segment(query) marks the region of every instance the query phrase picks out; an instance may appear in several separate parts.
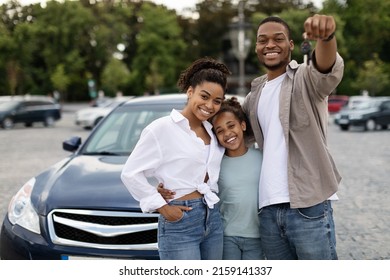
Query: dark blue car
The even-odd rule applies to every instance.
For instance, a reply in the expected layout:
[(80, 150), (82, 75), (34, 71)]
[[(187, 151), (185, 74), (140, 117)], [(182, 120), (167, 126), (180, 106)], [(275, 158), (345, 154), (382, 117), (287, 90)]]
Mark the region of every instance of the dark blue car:
[(61, 106), (50, 98), (33, 96), (15, 96), (0, 99), (0, 126), (5, 129), (13, 128), (16, 123), (21, 123), (30, 128), (34, 123), (43, 123), (47, 127), (53, 126), (55, 122), (61, 119)]
[(121, 181), (120, 176), (123, 165), (137, 142), (141, 132), (145, 126), (155, 119), (169, 114), (172, 108), (180, 109), (184, 107), (187, 96), (183, 94), (171, 94), (159, 96), (135, 98), (112, 111), (91, 133), (85, 143), (81, 144), (81, 138), (75, 137), (63, 143), (63, 148), (73, 154), (28, 181), (12, 199), (2, 226), (0, 247), (1, 259), (56, 259), (89, 258), (158, 259), (157, 236), (158, 213), (141, 213), (138, 201), (134, 200)]

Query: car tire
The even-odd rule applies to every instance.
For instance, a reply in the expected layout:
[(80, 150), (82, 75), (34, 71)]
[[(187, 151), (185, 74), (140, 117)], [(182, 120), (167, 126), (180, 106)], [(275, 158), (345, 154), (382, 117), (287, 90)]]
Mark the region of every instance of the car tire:
[(14, 127), (14, 123), (12, 119), (13, 118), (6, 117), (2, 122), (2, 127), (5, 129), (10, 129)]
[(46, 127), (50, 127), (54, 126), (55, 120), (53, 116), (46, 116), (44, 122), (44, 126)]
[(377, 125), (375, 121), (376, 120), (370, 119), (368, 121), (367, 119), (365, 126), (365, 130), (369, 131), (373, 131), (377, 129), (376, 128)]
[(349, 129), (349, 125), (340, 125), (341, 130), (346, 131)]

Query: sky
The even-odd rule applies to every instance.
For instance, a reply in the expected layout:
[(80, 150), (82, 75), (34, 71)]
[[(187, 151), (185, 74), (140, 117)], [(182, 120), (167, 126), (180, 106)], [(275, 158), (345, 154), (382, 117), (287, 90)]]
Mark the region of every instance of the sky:
[[(185, 8), (194, 8), (196, 4), (200, 0), (154, 0), (151, 2), (154, 2), (158, 4), (163, 4), (169, 8), (171, 9), (175, 9), (178, 13), (182, 13)], [(44, 0), (20, 0), (18, 1), (24, 5), (27, 5), (32, 3), (43, 2), (47, 2)], [(314, 4), (318, 7), (322, 5), (323, 0), (313, 0)], [(8, 2), (7, 0), (0, 0), (0, 4), (2, 4)], [(238, 0), (234, 0), (232, 1), (238, 2)]]

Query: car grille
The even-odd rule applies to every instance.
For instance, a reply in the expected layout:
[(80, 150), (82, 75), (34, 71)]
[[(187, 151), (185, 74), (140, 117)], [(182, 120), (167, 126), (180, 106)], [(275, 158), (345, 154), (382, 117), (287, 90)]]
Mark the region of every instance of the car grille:
[(157, 250), (157, 234), (158, 218), (159, 214), (150, 214), (138, 212), (123, 212), (103, 211), (83, 210), (57, 209), (50, 213), (48, 219), (49, 232), (51, 240), (54, 244), (70, 246), (88, 247), (92, 248), (124, 250)]

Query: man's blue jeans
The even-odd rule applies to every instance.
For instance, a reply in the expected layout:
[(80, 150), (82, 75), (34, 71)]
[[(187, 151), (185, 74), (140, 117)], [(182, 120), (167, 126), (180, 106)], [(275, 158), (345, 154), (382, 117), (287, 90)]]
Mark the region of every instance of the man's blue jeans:
[(223, 225), (218, 205), (216, 204), (213, 209), (208, 208), (203, 198), (183, 201), (175, 200), (168, 203), (171, 205), (181, 205), (193, 208), (189, 211), (183, 211), (183, 215), (180, 220), (173, 222), (168, 221), (160, 214), (158, 229), (158, 242), (160, 259), (165, 260), (221, 260), (223, 249)]
[(260, 231), (262, 246), (267, 259), (274, 260), (287, 260), (291, 259), (316, 260), (337, 260), (335, 232), (335, 228), (333, 218), (333, 211), (330, 200), (311, 207), (295, 209), (291, 209), (289, 203), (285, 203), (268, 206), (259, 210), (260, 227)]

